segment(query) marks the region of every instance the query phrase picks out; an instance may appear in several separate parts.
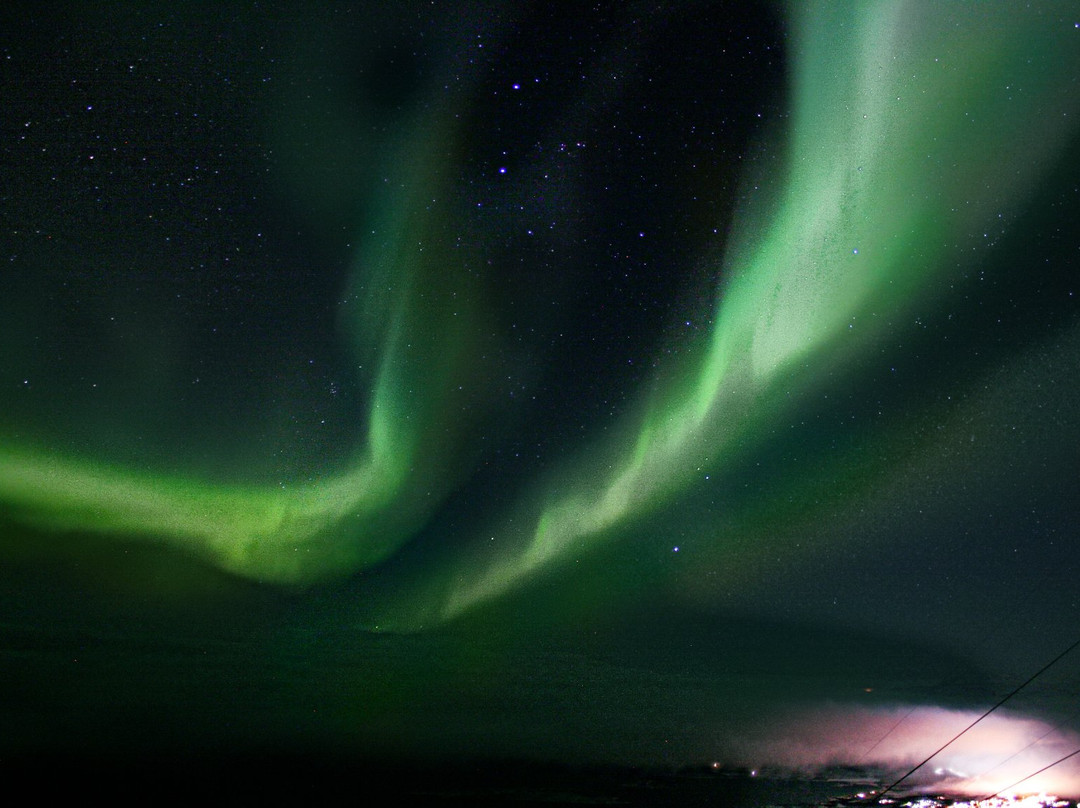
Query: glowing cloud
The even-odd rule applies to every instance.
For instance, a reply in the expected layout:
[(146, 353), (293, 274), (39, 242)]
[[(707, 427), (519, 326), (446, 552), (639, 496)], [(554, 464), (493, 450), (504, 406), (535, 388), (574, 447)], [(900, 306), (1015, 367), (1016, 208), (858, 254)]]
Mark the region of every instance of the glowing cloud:
[[(834, 705), (789, 715), (741, 742), (740, 748), (726, 751), (725, 761), (731, 765), (819, 773), (833, 766), (854, 765), (898, 774), (922, 761), (928, 750), (945, 743), (980, 714), (923, 705), (873, 708)], [(993, 714), (938, 755), (897, 791), (901, 794), (913, 788), (985, 798), (1004, 789), (1011, 794), (1049, 793), (1064, 796), (1080, 794), (1080, 770), (1072, 759), (1056, 766), (1051, 765), (1080, 746), (1080, 737), (1033, 718), (1003, 711)], [(1010, 791), (1009, 786), (1046, 767), (1050, 767)]]

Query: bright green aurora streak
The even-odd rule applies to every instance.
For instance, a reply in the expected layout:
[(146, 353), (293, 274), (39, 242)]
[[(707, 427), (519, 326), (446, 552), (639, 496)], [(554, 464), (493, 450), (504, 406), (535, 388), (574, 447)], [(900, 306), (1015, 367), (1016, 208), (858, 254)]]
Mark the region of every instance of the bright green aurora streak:
[[(987, 221), (1013, 212), (1055, 157), (1076, 119), (1078, 86), (1061, 78), (1080, 74), (1080, 54), (1072, 24), (1062, 23), (1064, 4), (1043, 4), (1039, 13), (1021, 11), (1009, 3), (850, 2), (790, 4), (790, 114), (783, 137), (784, 167), (767, 207), (748, 214), (755, 233), (730, 246), (710, 334), (655, 396), (643, 400), (610, 434), (610, 439), (545, 476), (486, 534), (500, 538), (485, 555), (464, 553), (436, 571), (423, 605), (396, 602), (379, 623), (409, 626), (423, 620), (448, 618), (509, 589), (549, 563), (609, 537), (613, 529), (664, 505), (726, 459), (827, 371), (841, 370), (865, 353), (917, 303), (942, 297), (956, 268), (970, 258)], [(7, 441), (0, 450), (0, 495), (13, 519), (39, 528), (163, 542), (254, 580), (301, 584), (352, 573), (388, 558), (418, 531), (460, 477), (449, 472), (464, 442), (457, 391), (479, 341), (482, 300), (462, 292), (468, 279), (452, 255), (422, 248), (434, 223), (424, 204), (444, 186), (452, 114), (442, 111), (417, 124), (415, 141), (397, 164), (419, 167), (401, 181), (408, 192), (384, 201), (391, 237), (358, 259), (368, 304), (356, 317), (358, 340), (377, 350), (380, 372), (370, 396), (366, 448), (346, 472), (287, 490), (176, 479), (65, 456)], [(1039, 120), (1039, 142), (1029, 135), (1032, 120)]]

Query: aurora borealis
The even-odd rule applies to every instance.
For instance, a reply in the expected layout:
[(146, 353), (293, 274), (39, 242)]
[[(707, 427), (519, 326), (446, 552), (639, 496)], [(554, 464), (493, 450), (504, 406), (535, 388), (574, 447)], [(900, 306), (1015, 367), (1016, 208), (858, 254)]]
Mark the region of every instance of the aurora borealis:
[[(968, 710), (1072, 641), (1077, 619), (1078, 327), (1076, 301), (1080, 23), (1069, 3), (850, 2), (773, 5), (683, 2), (655, 8), (617, 3), (574, 12), (525, 4), (333, 4), (171, 9), (151, 3), (4, 12), (4, 335), (0, 483), (5, 643), (30, 673), (12, 674), (8, 724), (33, 728), (1, 739), (5, 750), (78, 749), (115, 717), (92, 693), (121, 694), (119, 727), (157, 709), (178, 735), (144, 737), (145, 744), (241, 748), (267, 735), (284, 749), (393, 749), (404, 755), (535, 751), (541, 758), (694, 761), (725, 753), (741, 762), (755, 718), (826, 702), (901, 714), (912, 699)], [(85, 682), (61, 667), (73, 635), (103, 655)], [(1044, 721), (1063, 717), (1051, 696), (1030, 708)], [(213, 696), (252, 681), (226, 708)], [(932, 692), (957, 667), (964, 683)]]

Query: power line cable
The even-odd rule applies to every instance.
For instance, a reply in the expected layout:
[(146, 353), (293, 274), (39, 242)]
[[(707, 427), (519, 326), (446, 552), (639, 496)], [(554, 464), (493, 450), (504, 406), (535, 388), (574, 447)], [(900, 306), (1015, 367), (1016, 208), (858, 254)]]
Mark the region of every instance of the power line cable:
[[(913, 714), (920, 709), (920, 704), (914, 704), (908, 711), (891, 726), (869, 747), (864, 751), (856, 761), (856, 766), (864, 760), (879, 746), (890, 736)], [(944, 683), (940, 682), (934, 688), (939, 691), (948, 686), (954, 686), (964, 681), (955, 675)]]
[(856, 760), (856, 765), (860, 764), (864, 759), (879, 746), (902, 724), (918, 709), (917, 705), (912, 707), (885, 732), (877, 741), (864, 751), (860, 757)]
[[(900, 727), (904, 722), (920, 708), (920, 704), (915, 704), (882, 735), (869, 747), (865, 750), (856, 761), (856, 766), (864, 760), (879, 746)], [(945, 681), (938, 682), (934, 689), (940, 691), (948, 687), (955, 687), (963, 682), (960, 676), (954, 673), (954, 675)]]
[(991, 707), (948, 741), (898, 779), (875, 796), (879, 799), (888, 793), (961, 737), (1017, 694), (1052, 666), (1080, 645), (1080, 638), (1070, 646)]
[(1066, 718), (1056, 723), (1048, 729), (1044, 733), (1010, 755), (997, 763), (988, 769), (977, 775), (977, 779), (983, 778), (1000, 768), (1026, 751), (1040, 742), (1048, 736), (1058, 731), (1080, 711), (1074, 709)]
[(1080, 754), (1080, 747), (1072, 752), (1045, 766), (1033, 773), (998, 791), (991, 795), (979, 799), (976, 802), (993, 799), (1006, 791), (1010, 790), (1043, 772), (1079, 754)]

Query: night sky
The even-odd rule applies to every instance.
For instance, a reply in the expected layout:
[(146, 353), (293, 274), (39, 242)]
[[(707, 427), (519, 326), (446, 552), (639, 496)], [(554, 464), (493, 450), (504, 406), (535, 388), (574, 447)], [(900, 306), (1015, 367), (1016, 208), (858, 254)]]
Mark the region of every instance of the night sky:
[[(577, 763), (810, 767), (832, 763), (908, 766), (1080, 638), (1080, 225), (1080, 15), (1072, 2), (722, 3), (688, 1), (584, 4), (504, 2), (6, 4), (0, 16), (0, 760), (270, 755), (402, 762), (499, 758)], [(1080, 649), (1015, 698), (964, 760), (967, 776), (989, 770), (1033, 739), (1027, 773), (1080, 746)]]

